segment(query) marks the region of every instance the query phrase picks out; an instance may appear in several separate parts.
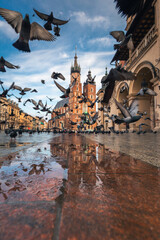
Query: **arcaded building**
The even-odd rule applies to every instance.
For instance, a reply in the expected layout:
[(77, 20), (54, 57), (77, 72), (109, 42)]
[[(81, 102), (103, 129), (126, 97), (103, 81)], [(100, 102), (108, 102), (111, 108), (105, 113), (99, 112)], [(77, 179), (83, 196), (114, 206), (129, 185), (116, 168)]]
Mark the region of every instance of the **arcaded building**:
[[(91, 125), (89, 120), (96, 114), (96, 103), (91, 109), (90, 104), (96, 100), (96, 84), (94, 80), (91, 75), (91, 71), (88, 72), (87, 78), (85, 82), (84, 82), (82, 87), (81, 78), (81, 68), (77, 61), (78, 57), (77, 58), (77, 54), (75, 54), (73, 67), (72, 65), (71, 67), (70, 90), (69, 97), (64, 99), (60, 101), (55, 105), (54, 110), (51, 117), (50, 124), (50, 129), (55, 128), (71, 130), (92, 130), (96, 127), (96, 123)], [(76, 78), (76, 84), (71, 87), (73, 82)], [(90, 100), (86, 101), (83, 101), (84, 98)], [(83, 92), (83, 97), (82, 95)]]
[[(137, 122), (130, 124), (130, 129), (138, 129), (138, 124), (143, 123), (148, 124), (143, 128), (153, 129), (157, 130), (160, 129), (160, 0), (151, 0), (146, 2), (145, 6), (142, 11), (138, 13), (133, 17), (127, 18), (126, 31), (126, 35), (132, 34), (133, 41), (134, 45), (134, 49), (132, 52), (127, 49), (127, 47), (120, 48), (115, 54), (111, 62), (119, 63), (117, 62), (125, 61), (125, 66), (126, 70), (131, 71), (136, 75), (137, 79), (133, 81), (118, 82), (117, 80), (111, 99), (107, 103), (111, 110), (110, 115), (115, 114), (121, 116), (120, 112), (115, 105), (114, 98), (116, 98), (119, 102), (123, 103), (127, 100), (128, 107), (134, 98), (138, 99), (139, 111), (143, 113), (145, 112), (147, 115)], [(150, 88), (156, 92), (158, 96), (151, 96), (146, 94), (143, 96), (136, 96), (139, 91), (142, 87), (144, 83)], [(125, 124), (121, 124), (116, 126), (117, 129), (125, 129)], [(111, 121), (108, 126), (112, 125)]]

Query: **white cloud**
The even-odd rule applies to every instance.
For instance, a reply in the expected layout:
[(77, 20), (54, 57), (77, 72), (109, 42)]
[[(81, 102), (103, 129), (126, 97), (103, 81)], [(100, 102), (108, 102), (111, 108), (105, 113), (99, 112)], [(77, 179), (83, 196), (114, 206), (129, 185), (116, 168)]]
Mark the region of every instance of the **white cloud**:
[(0, 32), (6, 36), (8, 38), (12, 40), (19, 38), (18, 37), (15, 31), (14, 30), (7, 22), (3, 21), (0, 20)]
[(93, 45), (101, 46), (105, 47), (109, 47), (113, 45), (113, 39), (112, 39), (108, 37), (100, 37), (102, 38), (98, 38), (90, 39), (88, 42), (88, 44)]
[(85, 12), (81, 11), (76, 11), (78, 12), (73, 12), (71, 15), (71, 17), (75, 17), (75, 21), (77, 21), (80, 25), (85, 26), (89, 26), (93, 28), (99, 27), (102, 28), (108, 28), (109, 24), (110, 26), (110, 21), (108, 17), (106, 16), (107, 17), (101, 16), (93, 16), (95, 17), (88, 16)]

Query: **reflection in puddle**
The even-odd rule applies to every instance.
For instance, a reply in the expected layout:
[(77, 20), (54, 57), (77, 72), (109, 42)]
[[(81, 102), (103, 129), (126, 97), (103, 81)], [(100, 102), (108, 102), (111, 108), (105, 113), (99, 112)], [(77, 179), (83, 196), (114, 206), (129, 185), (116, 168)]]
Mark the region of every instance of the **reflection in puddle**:
[(25, 191), (27, 196), (28, 192), (32, 195), (38, 192), (42, 197), (41, 190), (50, 192), (50, 188), (45, 189), (47, 182), (53, 182), (53, 186), (58, 179), (62, 184), (62, 179), (67, 179), (68, 183), (73, 185), (79, 188), (84, 187), (95, 187), (105, 183), (103, 174), (112, 174), (112, 181), (117, 184), (117, 183), (121, 184), (118, 174), (123, 173), (131, 174), (140, 173), (151, 172), (155, 170), (154, 167), (134, 159), (133, 158), (108, 149), (103, 144), (99, 144), (89, 141), (84, 137), (63, 135), (56, 139), (56, 144), (54, 141), (49, 144), (42, 144), (38, 147), (33, 147), (17, 155), (14, 160), (11, 159), (1, 163), (0, 170), (0, 195), (2, 194), (4, 199), (8, 198), (12, 192), (21, 192)]
[(116, 182), (119, 182), (119, 175), (116, 174), (125, 173), (129, 174), (144, 173), (149, 173), (153, 171), (157, 172), (155, 167), (151, 166), (124, 154), (118, 153), (120, 152), (113, 151), (105, 147), (105, 145), (96, 143), (89, 140), (87, 141), (85, 137), (80, 137), (76, 135), (70, 136), (65, 135), (59, 137), (59, 142), (50, 144), (52, 156), (56, 157), (56, 161), (64, 168), (68, 168), (68, 182), (81, 187), (82, 185), (91, 186), (96, 186), (103, 182), (103, 174), (111, 174), (115, 176)]
[(0, 144), (0, 148), (3, 148), (1, 149), (5, 148), (9, 149), (10, 148), (14, 148), (23, 146), (31, 144), (27, 142), (21, 142), (11, 141), (9, 142), (4, 144)]
[[(1, 210), (1, 224), (5, 227), (2, 235), (3, 239), (20, 239), (15, 237), (19, 233), (21, 233), (23, 227), (23, 233), (26, 238), (22, 237), (21, 239), (102, 239), (112, 239), (109, 232), (114, 232), (116, 239), (123, 239), (125, 230), (132, 233), (133, 231), (129, 224), (132, 218), (132, 225), (140, 226), (140, 229), (158, 229), (159, 218), (150, 225), (143, 226), (144, 219), (148, 221), (146, 216), (150, 216), (154, 219), (155, 215), (153, 213), (158, 211), (159, 203), (159, 186), (158, 169), (155, 167), (118, 152), (113, 151), (107, 148), (102, 144), (95, 143), (82, 136), (75, 135), (62, 135), (56, 138), (51, 142), (41, 144), (20, 152), (14, 158), (9, 158), (3, 162), (0, 162), (0, 203), (4, 205)], [(5, 238), (6, 234), (9, 230), (9, 238)], [(138, 239), (145, 239), (143, 235)], [(18, 223), (13, 228), (14, 222)], [(39, 237), (42, 232), (44, 237)], [(125, 239), (130, 239), (129, 234)], [(83, 231), (80, 230), (83, 226)]]

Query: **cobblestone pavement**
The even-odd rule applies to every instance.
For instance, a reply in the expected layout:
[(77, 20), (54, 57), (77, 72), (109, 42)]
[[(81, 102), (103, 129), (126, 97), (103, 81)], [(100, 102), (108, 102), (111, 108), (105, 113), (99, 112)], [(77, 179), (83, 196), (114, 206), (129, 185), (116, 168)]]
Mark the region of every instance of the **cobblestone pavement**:
[(103, 144), (93, 141), (85, 136), (72, 134), (67, 134), (58, 136), (49, 142), (41, 143), (37, 146), (22, 150), (14, 156), (10, 155), (0, 162), (0, 239), (7, 240), (39, 240), (43, 239), (48, 240), (54, 239), (55, 240), (122, 240), (143, 240), (160, 239), (160, 180), (159, 169), (155, 166), (110, 149)]
[(155, 134), (153, 133), (149, 133), (138, 135), (135, 133), (121, 134), (117, 135), (112, 133), (111, 135), (105, 134), (85, 134), (86, 137), (101, 143), (106, 145), (105, 146), (115, 150), (129, 155), (135, 158), (152, 164), (158, 167), (160, 167), (160, 133)]

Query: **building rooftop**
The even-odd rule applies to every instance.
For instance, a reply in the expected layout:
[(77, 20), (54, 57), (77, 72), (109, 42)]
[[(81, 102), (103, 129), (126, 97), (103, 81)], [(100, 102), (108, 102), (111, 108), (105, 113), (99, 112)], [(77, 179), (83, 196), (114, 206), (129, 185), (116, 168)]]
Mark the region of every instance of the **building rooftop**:
[(54, 108), (54, 109), (58, 109), (59, 108), (64, 107), (64, 105), (69, 103), (69, 98), (70, 97), (66, 98), (58, 102), (57, 103)]

